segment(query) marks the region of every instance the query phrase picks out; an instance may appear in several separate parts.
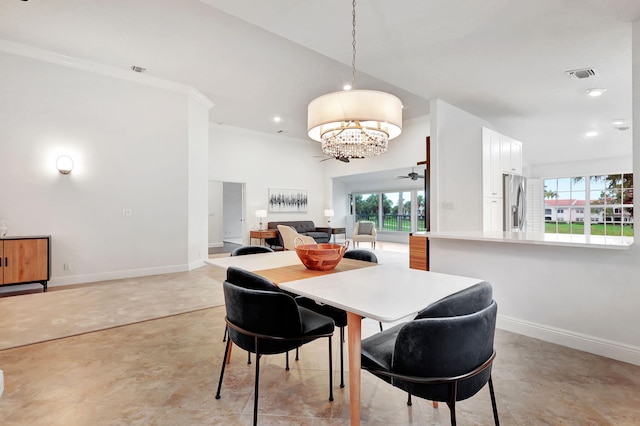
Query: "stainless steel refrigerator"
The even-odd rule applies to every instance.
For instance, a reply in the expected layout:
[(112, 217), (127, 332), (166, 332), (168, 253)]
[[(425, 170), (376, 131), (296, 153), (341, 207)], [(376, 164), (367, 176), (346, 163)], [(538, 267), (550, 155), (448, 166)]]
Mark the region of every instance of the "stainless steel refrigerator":
[(504, 216), (503, 217), (504, 231), (518, 232), (522, 232), (526, 231), (526, 179), (521, 176), (506, 174), (503, 177)]

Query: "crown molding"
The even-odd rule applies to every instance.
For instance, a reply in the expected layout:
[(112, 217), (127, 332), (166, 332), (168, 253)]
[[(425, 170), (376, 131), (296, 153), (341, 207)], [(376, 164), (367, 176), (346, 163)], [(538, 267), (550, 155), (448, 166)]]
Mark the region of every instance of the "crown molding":
[(187, 85), (151, 76), (141, 74), (128, 70), (124, 70), (110, 66), (77, 58), (22, 44), (0, 39), (0, 51), (7, 53), (30, 58), (87, 72), (103, 75), (144, 85), (180, 93), (189, 96), (202, 103), (209, 108), (213, 107), (215, 104), (194, 87)]

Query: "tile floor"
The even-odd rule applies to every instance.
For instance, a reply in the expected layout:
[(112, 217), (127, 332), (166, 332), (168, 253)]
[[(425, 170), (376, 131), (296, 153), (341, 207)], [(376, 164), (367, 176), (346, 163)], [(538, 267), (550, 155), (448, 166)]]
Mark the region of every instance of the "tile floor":
[[(5, 389), (0, 401), (0, 425), (251, 425), (254, 366), (246, 364), (246, 353), (236, 348), (226, 372), (220, 401), (214, 399), (223, 353), (224, 307), (219, 307), (17, 348), (0, 351), (0, 369), (4, 370)], [(495, 333), (497, 354), (493, 374), (499, 412), (502, 425), (640, 425), (640, 366), (634, 366), (499, 330)], [(339, 370), (338, 353), (334, 350), (334, 402), (328, 402), (327, 353), (325, 340), (303, 346), (300, 360), (292, 363), (291, 371), (284, 371), (284, 355), (266, 356), (262, 362), (259, 425), (347, 425), (349, 416), (348, 389), (337, 388)], [(362, 390), (362, 425), (449, 425), (449, 411), (444, 403), (436, 410), (427, 402), (416, 398), (412, 407), (406, 407), (406, 394), (363, 371)], [(493, 424), (488, 389), (483, 389), (475, 396), (457, 405), (459, 425), (484, 425)], [(363, 335), (375, 333), (378, 326), (376, 322), (365, 319)], [(334, 348), (340, 347), (334, 336)]]

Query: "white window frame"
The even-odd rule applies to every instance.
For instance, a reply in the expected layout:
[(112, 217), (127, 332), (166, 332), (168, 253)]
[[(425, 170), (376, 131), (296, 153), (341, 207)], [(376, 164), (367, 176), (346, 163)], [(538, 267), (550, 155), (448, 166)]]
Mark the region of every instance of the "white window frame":
[[(543, 183), (543, 199), (547, 200), (544, 196), (545, 187), (544, 183), (548, 180), (573, 179), (580, 177), (585, 180), (585, 205), (582, 207), (586, 213), (583, 214), (584, 231), (583, 235), (587, 236), (591, 236), (591, 224), (594, 223), (591, 219), (591, 208), (601, 208), (605, 209), (609, 208), (614, 209), (620, 209), (624, 211), (625, 204), (620, 204), (602, 205), (598, 204), (594, 205), (591, 204), (591, 178), (594, 176), (601, 176), (618, 175), (633, 174), (633, 172), (614, 172), (612, 173), (602, 173), (559, 177), (546, 177), (541, 179)], [(554, 222), (557, 223), (559, 210), (563, 208), (556, 208), (555, 218)], [(574, 207), (567, 207), (570, 212)], [(546, 203), (543, 208), (547, 208)], [(571, 213), (568, 218), (571, 219)], [(621, 226), (625, 223), (621, 222)]]

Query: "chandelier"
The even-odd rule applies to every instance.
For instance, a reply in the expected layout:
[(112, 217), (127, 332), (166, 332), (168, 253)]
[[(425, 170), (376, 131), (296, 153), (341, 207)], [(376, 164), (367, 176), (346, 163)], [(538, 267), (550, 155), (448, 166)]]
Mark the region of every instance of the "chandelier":
[[(398, 136), (402, 129), (402, 102), (395, 96), (384, 92), (369, 90), (344, 90), (323, 95), (311, 101), (308, 107), (308, 134), (310, 138), (321, 143), (323, 153), (338, 159), (348, 159), (372, 157), (385, 153), (388, 149), (388, 141)], [(356, 69), (355, 65), (356, 51), (356, 34), (355, 30), (356, 22), (356, 0), (352, 2), (352, 89), (356, 88)]]

